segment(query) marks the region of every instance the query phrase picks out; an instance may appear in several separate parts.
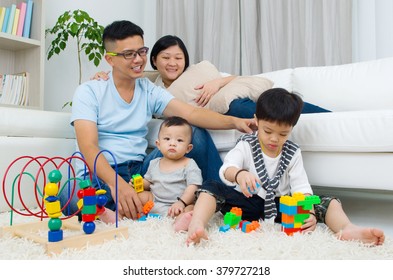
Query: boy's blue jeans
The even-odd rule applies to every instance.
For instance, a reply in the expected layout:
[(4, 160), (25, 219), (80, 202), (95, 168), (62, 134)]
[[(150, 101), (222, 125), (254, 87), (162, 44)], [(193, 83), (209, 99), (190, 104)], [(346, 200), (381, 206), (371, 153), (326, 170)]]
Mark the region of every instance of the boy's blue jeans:
[[(211, 137), (207, 130), (193, 126), (193, 141), (192, 139), (193, 149), (187, 156), (188, 157), (193, 158), (198, 165), (202, 172), (202, 176), (204, 180), (216, 180), (220, 181), (219, 176), (219, 169), (222, 165), (222, 161)], [(162, 157), (161, 152), (156, 148), (145, 157), (144, 161), (128, 161), (117, 165), (117, 172), (126, 182), (129, 182), (133, 174), (140, 174), (143, 176), (147, 170), (151, 160), (158, 157)], [(101, 181), (98, 183), (94, 176), (93, 177), (92, 183), (95, 188), (101, 188), (106, 190), (107, 192), (108, 201), (105, 207), (115, 210), (115, 204), (112, 195), (108, 186)], [(73, 195), (69, 204), (63, 212), (66, 215), (70, 215), (78, 211), (77, 203), (79, 199), (76, 192), (80, 189), (78, 185), (74, 191)], [(66, 204), (72, 192), (72, 187), (69, 191), (66, 186), (59, 196), (60, 201), (62, 206)], [(116, 167), (112, 166), (115, 170)]]

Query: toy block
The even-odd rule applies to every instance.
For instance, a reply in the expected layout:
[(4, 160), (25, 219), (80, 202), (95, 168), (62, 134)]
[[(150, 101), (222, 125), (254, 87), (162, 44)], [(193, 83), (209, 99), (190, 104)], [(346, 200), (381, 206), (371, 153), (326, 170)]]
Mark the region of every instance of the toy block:
[(149, 218), (160, 218), (162, 217), (158, 214), (153, 213), (149, 213), (146, 215), (144, 215), (138, 218), (138, 221), (146, 221), (148, 217)]
[(306, 196), (304, 194), (297, 192), (293, 194), (292, 197), (294, 199), (298, 202), (300, 201), (304, 201)]
[(154, 206), (154, 202), (152, 201), (147, 201), (143, 207), (142, 212), (137, 214), (137, 218), (140, 219), (148, 214)]
[(88, 179), (84, 180), (83, 180), (79, 182), (79, 188), (81, 189), (85, 189), (92, 186), (92, 184), (90, 180)]
[(296, 223), (295, 221), (293, 228), (302, 228), (300, 227), (304, 224), (300, 222), (301, 223)]
[(237, 207), (232, 207), (230, 211), (231, 212), (238, 216), (242, 216), (242, 209)]
[(297, 213), (300, 214), (308, 214), (310, 210), (307, 210), (302, 207), (304, 206), (297, 206)]
[(94, 194), (94, 196), (84, 196), (83, 199), (83, 205), (96, 205), (97, 203), (97, 198)]
[(61, 207), (60, 202), (58, 199), (57, 201), (51, 202), (47, 202), (45, 203), (46, 209), (46, 211), (49, 217), (54, 218), (60, 217), (62, 215), (61, 212)]
[(319, 204), (321, 202), (319, 196), (313, 195), (312, 196), (308, 196), (304, 198), (306, 199), (302, 201), (299, 201), (298, 205), (303, 206), (303, 209), (307, 210), (311, 210), (314, 204)]
[(293, 215), (297, 213), (297, 206), (295, 205), (291, 205), (291, 206), (283, 204), (280, 204), (280, 208), (279, 206), (280, 212), (285, 213), (289, 215)]
[(83, 197), (90, 196), (96, 196), (96, 192), (95, 188), (89, 187), (84, 189), (83, 190)]
[(297, 205), (297, 201), (293, 198), (291, 196), (285, 195), (286, 196), (281, 196), (279, 201), (280, 203), (281, 204), (289, 206), (295, 206)]
[(136, 175), (132, 175), (132, 181), (133, 187), (137, 193), (144, 191), (143, 181), (143, 177), (139, 174), (134, 174)]
[(154, 206), (154, 202), (152, 201), (147, 201), (147, 202), (143, 207), (143, 212), (144, 214), (148, 214)]
[(286, 233), (288, 236), (292, 236), (295, 232), (299, 232), (302, 230), (299, 228), (283, 228), (282, 231)]
[(96, 205), (84, 205), (82, 209), (82, 214), (96, 214)]
[(220, 233), (221, 232), (226, 232), (230, 230), (232, 228), (227, 224), (222, 226), (219, 228)]
[(226, 224), (230, 225), (231, 228), (233, 228), (237, 226), (241, 220), (241, 216), (234, 214), (236, 213), (231, 212), (227, 212), (224, 216), (224, 224)]
[(63, 230), (58, 230), (56, 231), (48, 231), (48, 241), (51, 242), (57, 242), (63, 240)]
[(294, 215), (294, 222), (297, 223), (304, 223), (304, 220), (308, 218), (309, 216), (308, 212), (307, 214), (298, 214)]
[(85, 222), (94, 222), (96, 219), (97, 214), (96, 213), (94, 214), (86, 214), (82, 215), (82, 221)]
[(247, 232), (247, 225), (252, 224), (248, 221), (242, 221), (240, 225), (239, 223), (239, 229), (240, 227), (242, 232)]
[(282, 213), (282, 217), (281, 219), (283, 223), (292, 224), (294, 223), (294, 217), (293, 215), (289, 215), (285, 213)]
[(294, 228), (294, 223), (281, 223), (281, 226), (284, 228)]

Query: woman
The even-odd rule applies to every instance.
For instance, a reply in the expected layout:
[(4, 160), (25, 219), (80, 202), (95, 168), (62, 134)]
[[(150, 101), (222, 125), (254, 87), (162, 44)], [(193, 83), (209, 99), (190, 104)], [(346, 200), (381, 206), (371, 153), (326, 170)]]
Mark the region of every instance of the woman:
[[(189, 55), (186, 47), (182, 40), (179, 37), (171, 35), (167, 35), (160, 38), (154, 45), (151, 51), (150, 60), (151, 67), (159, 72), (159, 75), (155, 81), (155, 84), (166, 88), (170, 87), (173, 82), (182, 75), (189, 65)], [(237, 76), (229, 76), (212, 80), (197, 86), (194, 90), (200, 90), (199, 95), (194, 99), (197, 105), (204, 107), (217, 92)], [(229, 115), (242, 118), (253, 118), (255, 111), (255, 102), (248, 98), (240, 98), (232, 101), (225, 115)]]

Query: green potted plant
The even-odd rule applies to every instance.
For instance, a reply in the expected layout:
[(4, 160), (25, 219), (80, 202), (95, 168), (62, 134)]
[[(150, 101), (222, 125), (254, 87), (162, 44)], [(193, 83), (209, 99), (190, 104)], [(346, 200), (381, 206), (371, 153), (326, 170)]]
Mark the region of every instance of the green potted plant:
[[(58, 18), (56, 24), (51, 28), (46, 29), (45, 35), (52, 34), (56, 36), (52, 41), (48, 49), (47, 58), (48, 60), (55, 54), (59, 55), (67, 47), (67, 43), (70, 37), (76, 39), (77, 49), (77, 56), (79, 68), (79, 83), (81, 85), (82, 77), (81, 54), (84, 52), (88, 59), (93, 62), (95, 66), (98, 66), (104, 54), (104, 50), (102, 40), (102, 36), (104, 28), (103, 26), (98, 24), (93, 18), (91, 18), (87, 12), (80, 10), (76, 10), (72, 11), (67, 11)], [(72, 102), (67, 102), (63, 107), (64, 108), (67, 104), (72, 105)]]

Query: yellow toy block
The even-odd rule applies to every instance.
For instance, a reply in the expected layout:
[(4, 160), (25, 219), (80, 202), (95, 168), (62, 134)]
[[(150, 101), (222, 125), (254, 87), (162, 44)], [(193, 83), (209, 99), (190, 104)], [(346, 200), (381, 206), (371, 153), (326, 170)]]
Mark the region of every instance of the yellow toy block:
[(140, 174), (136, 174), (132, 176), (132, 183), (134, 188), (137, 193), (144, 191), (143, 180), (143, 178)]

